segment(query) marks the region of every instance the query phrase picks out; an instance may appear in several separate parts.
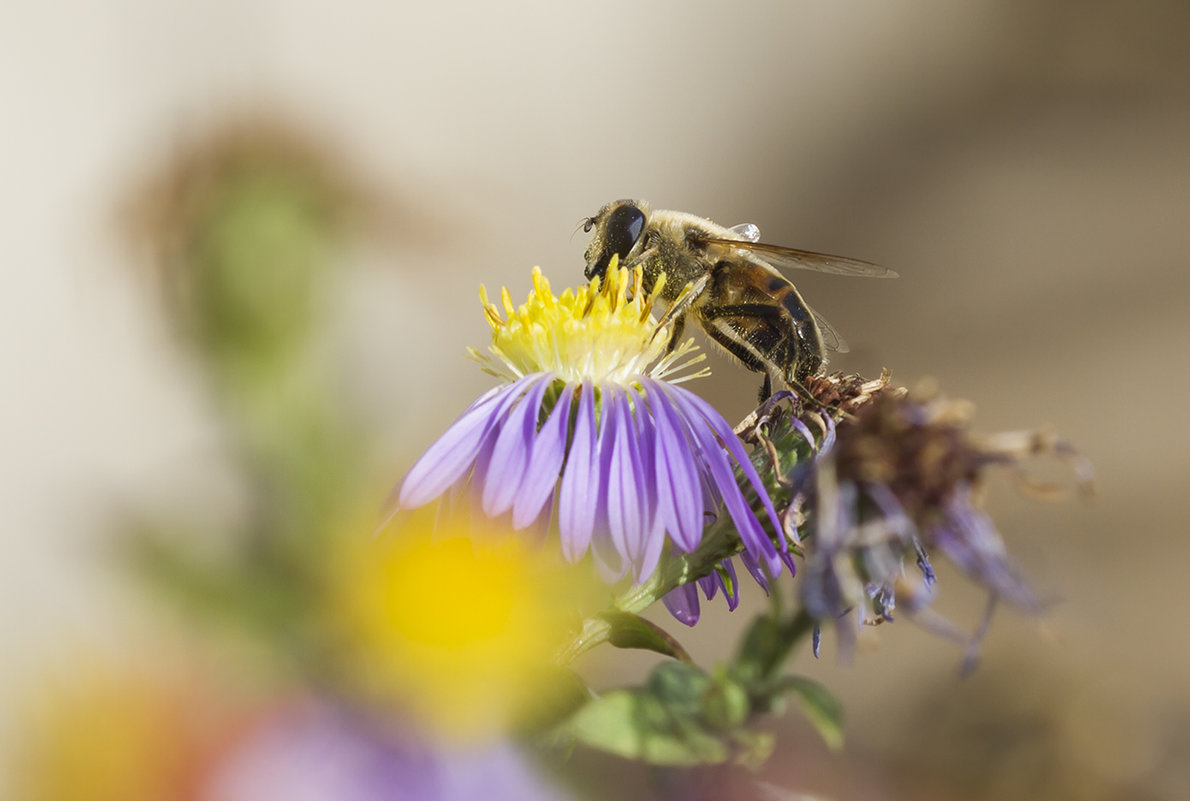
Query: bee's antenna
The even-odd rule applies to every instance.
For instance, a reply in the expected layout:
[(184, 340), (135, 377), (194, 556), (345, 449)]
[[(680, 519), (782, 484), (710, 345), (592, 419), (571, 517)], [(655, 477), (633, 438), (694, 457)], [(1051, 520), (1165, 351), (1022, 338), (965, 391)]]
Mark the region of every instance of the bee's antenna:
[(593, 217), (586, 217), (579, 221), (579, 222), (575, 229), (572, 231), (571, 238), (581, 229), (585, 232), (589, 232), (593, 226), (595, 221)]

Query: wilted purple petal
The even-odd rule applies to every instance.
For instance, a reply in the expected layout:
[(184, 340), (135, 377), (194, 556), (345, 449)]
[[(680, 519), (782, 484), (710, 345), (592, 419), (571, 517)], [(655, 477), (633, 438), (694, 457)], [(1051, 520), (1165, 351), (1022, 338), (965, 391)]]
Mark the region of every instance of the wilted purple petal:
[(677, 587), (665, 595), (662, 600), (669, 612), (680, 622), (689, 626), (693, 626), (698, 622), (700, 615), (700, 604), (698, 596), (698, 589), (696, 583), (688, 583)]
[(817, 440), (813, 435), (808, 426), (799, 417), (790, 417), (788, 421), (791, 426), (797, 431), (810, 446), (812, 450), (818, 451), (818, 444)]
[(511, 408), (498, 436), (495, 440), (491, 461), (495, 473), (483, 485), (481, 497), (483, 511), (490, 517), (498, 517), (509, 510), (525, 477), (531, 449), (537, 434), (537, 423), (544, 394), (553, 379), (553, 374), (546, 374), (533, 384), (516, 405)]
[(915, 531), (915, 526), (890, 488), (883, 483), (864, 483), (863, 489), (866, 496), (878, 507), (885, 526), (891, 531), (895, 532), (907, 543)]
[(912, 538), (916, 557), (916, 563), (923, 576), (923, 580), (928, 588), (936, 582), (936, 575), (924, 546), (916, 536)]
[(1022, 608), (1033, 610), (1040, 609), (1041, 603), (1020, 574), (1009, 562), (1003, 543), (991, 520), (971, 506), (966, 493), (957, 493), (948, 505), (948, 518), (931, 533), (932, 543), (964, 572), (990, 589), (997, 595)]
[(824, 431), (822, 440), (819, 445), (817, 457), (823, 457), (830, 453), (834, 445), (836, 438), (836, 425), (833, 419), (828, 415), (819, 415), (819, 419), (823, 420), (824, 424)]
[(549, 417), (542, 427), (534, 441), (527, 468), (513, 507), (513, 527), (518, 528), (524, 527), (537, 518), (549, 500), (558, 480), (566, 454), (566, 447), (572, 392), (567, 386), (559, 397)]
[(575, 562), (585, 553), (590, 544), (595, 524), (596, 508), (600, 491), (599, 474), (595, 467), (597, 435), (594, 407), (594, 389), (590, 381), (584, 381), (581, 389), (573, 439), (561, 480), (558, 503), (558, 520), (563, 554), (568, 561)]

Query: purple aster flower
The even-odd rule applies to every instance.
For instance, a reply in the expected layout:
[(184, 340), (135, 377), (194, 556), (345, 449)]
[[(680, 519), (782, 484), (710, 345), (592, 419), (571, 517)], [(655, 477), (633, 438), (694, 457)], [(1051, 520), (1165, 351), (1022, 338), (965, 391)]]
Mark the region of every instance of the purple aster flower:
[[(506, 289), (502, 292), (503, 316), (481, 288), (481, 298), (494, 334), (489, 354), (470, 353), (486, 370), (505, 381), (475, 401), (414, 465), (396, 492), (399, 508), (418, 507), (454, 490), (467, 487), (488, 517), (508, 516), (516, 529), (556, 523), (564, 556), (574, 562), (590, 550), (605, 577), (612, 581), (630, 573), (636, 584), (653, 574), (666, 547), (689, 554), (699, 547), (707, 523), (720, 518), (731, 519), (747, 569), (763, 583), (766, 575), (777, 575), (788, 553), (784, 537), (767, 532), (761, 521), (766, 518), (775, 532), (783, 531), (770, 498), (733, 429), (707, 402), (678, 384), (707, 372), (677, 374), (703, 360), (690, 339), (669, 351), (670, 327), (654, 321), (651, 308), (659, 286), (650, 295), (643, 291), (640, 273), (614, 269), (600, 282), (554, 296), (538, 269), (527, 304), (515, 309)], [(738, 597), (732, 564), (701, 580), (707, 593), (721, 588), (733, 608)], [(668, 606), (684, 623), (697, 621), (697, 595), (690, 605), (691, 583)]]

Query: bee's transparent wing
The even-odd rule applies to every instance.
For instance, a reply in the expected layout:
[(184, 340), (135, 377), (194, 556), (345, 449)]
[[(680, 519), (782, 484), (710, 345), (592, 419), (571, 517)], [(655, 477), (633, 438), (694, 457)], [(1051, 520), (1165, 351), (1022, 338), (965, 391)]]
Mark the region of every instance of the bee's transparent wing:
[[(739, 240), (707, 238), (706, 243), (728, 246), (741, 250), (754, 253), (777, 269), (803, 269), (837, 275), (848, 276), (894, 278), (899, 276), (895, 271), (863, 260), (772, 245), (751, 241), (744, 247)], [(731, 230), (740, 233), (743, 226), (737, 226)]]
[(822, 315), (812, 308), (807, 306), (813, 317), (817, 325), (825, 347), (839, 353), (848, 353), (850, 349), (848, 344), (842, 336)]
[(743, 223), (731, 227), (729, 230), (738, 236), (740, 240), (751, 243), (759, 242), (760, 232), (757, 225), (750, 223)]

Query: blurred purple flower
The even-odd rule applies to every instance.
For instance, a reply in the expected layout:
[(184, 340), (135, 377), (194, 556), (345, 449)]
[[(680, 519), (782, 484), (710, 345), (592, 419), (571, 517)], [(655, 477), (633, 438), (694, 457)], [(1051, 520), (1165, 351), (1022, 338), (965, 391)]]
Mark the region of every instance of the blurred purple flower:
[(480, 797), (486, 801), (561, 801), (569, 796), (545, 781), (515, 749), (505, 743), (479, 747), (447, 746), (418, 739), (410, 735), (370, 729), (369, 724), (330, 707), (303, 707), (287, 710), (237, 745), (237, 749), (227, 756), (209, 784), (202, 801), (258, 801), (265, 798), (293, 801), (471, 801)]
[[(971, 659), (986, 628), (986, 620), (973, 639), (928, 610), (936, 580), (929, 554), (940, 554), (989, 591), (989, 612), (1000, 599), (1029, 612), (1039, 612), (1044, 605), (1013, 564), (993, 523), (975, 504), (976, 489), (988, 467), (1007, 466), (1021, 477), (1021, 458), (1035, 453), (1051, 452), (1069, 460), (1084, 487), (1090, 486), (1090, 466), (1061, 439), (1032, 431), (979, 439), (968, 431), (969, 406), (937, 397), (911, 398), (905, 390), (889, 386), (886, 377), (865, 383), (857, 377), (812, 377), (807, 384), (821, 401), (846, 413), (834, 429), (833, 445), (822, 448), (814, 471), (797, 473), (809, 513), (810, 533), (800, 589), (805, 610), (815, 621), (852, 621), (838, 628), (847, 648), (861, 625), (891, 621), (899, 600), (910, 614), (937, 632), (969, 643)], [(916, 581), (905, 568), (909, 560), (917, 566)]]

